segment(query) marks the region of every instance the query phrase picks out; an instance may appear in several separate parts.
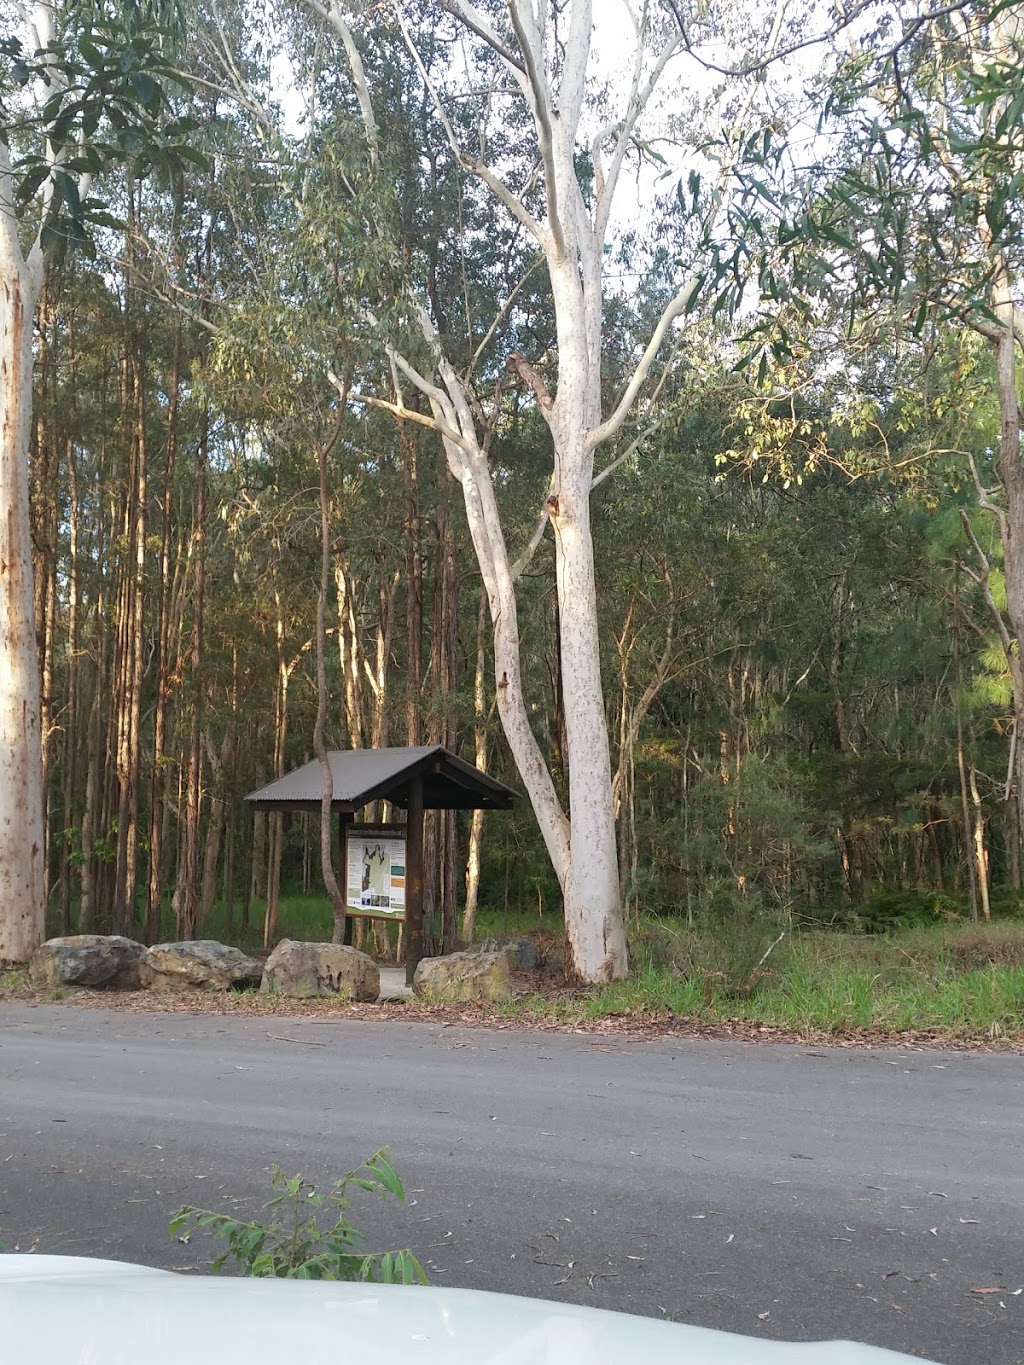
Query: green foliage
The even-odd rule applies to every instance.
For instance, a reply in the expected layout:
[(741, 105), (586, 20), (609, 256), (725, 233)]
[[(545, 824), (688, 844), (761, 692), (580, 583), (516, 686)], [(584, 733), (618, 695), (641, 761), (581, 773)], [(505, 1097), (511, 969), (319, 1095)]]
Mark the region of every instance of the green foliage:
[[(106, 4), (101, 1), (65, 6), (49, 45), (33, 49), (14, 34), (0, 41), (0, 131), (12, 152), (16, 210), (20, 211), (41, 194), (44, 212), (39, 241), (45, 255), (59, 264), (70, 247), (92, 252), (92, 233), (98, 228), (123, 226), (102, 200), (82, 190), (113, 165), (127, 165), (135, 178), (152, 175), (162, 188), (181, 180), (186, 168), (205, 168), (205, 159), (192, 145), (196, 122), (174, 109), (173, 96), (190, 87), (174, 59), (183, 35), (183, 16), (177, 4)], [(31, 88), (41, 93), (39, 99), (27, 97)]]
[(855, 913), (855, 921), (867, 933), (881, 933), (932, 925), (938, 922), (962, 917), (966, 908), (963, 896), (953, 896), (926, 888), (916, 888), (907, 890), (873, 894)]
[[(1012, 28), (985, 19), (969, 6), (963, 25), (945, 25), (940, 17), (925, 25), (914, 44), (860, 50), (820, 97), (818, 133), (834, 146), (799, 186), (788, 187), (788, 209), (780, 218), (779, 244), (794, 270), (797, 291), (805, 297), (847, 296), (850, 336), (878, 302), (894, 305), (913, 337), (940, 323), (983, 325), (993, 321), (990, 290), (998, 253), (1019, 251), (1024, 211), (1024, 176), (1019, 169), (1019, 111), (1024, 105), (1024, 83)], [(777, 327), (771, 345), (779, 352)]]
[(1021, 892), (1010, 887), (998, 887), (990, 897), (990, 911), (993, 919), (997, 920), (1014, 919), (1024, 919), (1024, 897)]
[(245, 1222), (228, 1215), (184, 1205), (169, 1224), (169, 1234), (186, 1242), (194, 1229), (201, 1229), (226, 1242), (226, 1248), (211, 1263), (215, 1273), (231, 1260), (241, 1275), (256, 1278), (288, 1278), (306, 1280), (363, 1281), (410, 1284), (428, 1282), (420, 1262), (409, 1249), (368, 1253), (361, 1248), (362, 1236), (347, 1218), (350, 1188), (404, 1201), (404, 1190), (385, 1147), (322, 1193), (301, 1175), (287, 1176), (281, 1168), (273, 1166), (272, 1188), (278, 1192), (264, 1207), (265, 1219)]

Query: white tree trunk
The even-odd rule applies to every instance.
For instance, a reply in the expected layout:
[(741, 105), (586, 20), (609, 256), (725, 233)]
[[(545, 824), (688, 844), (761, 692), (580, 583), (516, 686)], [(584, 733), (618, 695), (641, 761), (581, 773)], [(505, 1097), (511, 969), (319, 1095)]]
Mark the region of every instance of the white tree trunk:
[(45, 937), (46, 870), (44, 864), (44, 845), (38, 660), (33, 614), (33, 573), (29, 510), (29, 432), (32, 406), (33, 320), (42, 285), (42, 262), (20, 260), (13, 225), (9, 221), (0, 255), (0, 543), (0, 962), (25, 962)]
[[(540, 215), (475, 152), (462, 145), (399, 9), (396, 17), (458, 162), (480, 180), (534, 241), (545, 257), (551, 282), (558, 337), (557, 395), (553, 398), (542, 378), (521, 355), (506, 361), (532, 389), (552, 432), (554, 463), (547, 513), (554, 532), (570, 792), (568, 819), (532, 729), (522, 683), (515, 580), (521, 566), (510, 563), (491, 475), (466, 384), (443, 353), (426, 308), (417, 305), (424, 335), (433, 352), (434, 371), (425, 373), (389, 345), (396, 381), (409, 380), (430, 402), (433, 426), (441, 434), (451, 470), (463, 488), (469, 528), (485, 584), (494, 634), (494, 663), (499, 716), (563, 892), (568, 940), (576, 974), (594, 982), (625, 974), (629, 963), (620, 896), (610, 755), (602, 688), (590, 503), (596, 449), (619, 432), (670, 330), (684, 312), (701, 276), (697, 269), (669, 302), (613, 411), (604, 417), (601, 403), (602, 268), (612, 200), (635, 127), (671, 57), (684, 47), (684, 35), (671, 26), (650, 50), (647, 7), (633, 19), (636, 41), (626, 105), (589, 147), (594, 167), (592, 203), (587, 203), (576, 172), (593, 26), (593, 0), (573, 0), (555, 7), (546, 0), (507, 0), (508, 32), (497, 10), (466, 0), (452, 0), (444, 6), (498, 54), (510, 89), (518, 91), (534, 123), (544, 207)], [(329, 20), (343, 40), (364, 119), (372, 157), (376, 155), (377, 133), (365, 68), (338, 0), (302, 0), (305, 5)], [(358, 401), (376, 404), (407, 420), (417, 420), (397, 394), (397, 404), (363, 393)], [(545, 529), (541, 519), (529, 550), (535, 549)]]
[[(474, 679), (474, 757), (476, 766), (482, 771), (487, 770), (487, 712), (485, 635), (487, 615), (487, 597), (485, 589), (480, 591), (477, 628), (476, 661)], [(463, 942), (468, 944), (473, 942), (480, 883), (483, 823), (483, 809), (477, 809), (473, 811), (469, 839), (466, 872), (466, 894), (462, 935)]]
[(608, 735), (601, 677), (593, 549), (589, 511), (589, 474), (583, 488), (571, 489), (579, 481), (563, 478), (552, 515), (556, 547), (556, 573), (560, 618), (560, 639), (570, 797), (570, 855), (568, 873), (562, 884), (567, 934), (576, 971), (584, 980), (595, 981), (623, 975), (627, 968), (627, 950), (620, 900), (617, 848)]
[[(570, 851), (568, 871), (562, 882), (567, 936), (576, 973), (586, 981), (599, 981), (625, 975), (629, 964), (621, 903), (615, 817), (608, 732), (601, 673), (599, 629), (590, 500), (595, 455), (587, 437), (601, 421), (600, 358), (602, 304), (599, 275), (588, 273), (586, 244), (581, 242), (582, 277), (576, 261), (564, 256), (550, 264), (558, 332), (559, 374), (557, 397), (545, 411), (554, 441), (555, 475), (548, 510), (554, 535), (569, 791)], [(564, 200), (570, 193), (571, 146), (564, 151)]]

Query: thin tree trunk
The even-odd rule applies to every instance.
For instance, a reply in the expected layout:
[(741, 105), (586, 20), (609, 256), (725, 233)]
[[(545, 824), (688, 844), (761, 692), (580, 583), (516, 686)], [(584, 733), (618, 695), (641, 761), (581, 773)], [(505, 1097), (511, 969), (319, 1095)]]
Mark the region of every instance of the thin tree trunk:
[[(118, 508), (126, 499), (117, 495), (116, 453), (110, 458), (110, 443), (103, 442), (96, 477), (96, 498), (106, 503), (106, 515), (102, 523), (112, 581), (108, 589), (101, 575), (97, 604), (95, 644), (103, 705), (100, 720), (100, 764), (97, 776), (95, 890), (96, 927), (108, 931), (111, 923), (114, 865), (106, 854), (116, 818), (116, 777), (117, 699), (119, 695), (119, 671), (122, 655), (117, 627), (123, 618), (119, 613), (119, 585), (117, 543), (121, 521)], [(105, 613), (112, 605), (115, 629), (112, 640), (108, 638)]]
[(346, 902), (338, 883), (332, 856), (332, 822), (333, 776), (324, 739), (324, 732), (328, 703), (328, 691), (326, 673), (326, 606), (331, 567), (329, 506), (327, 482), (327, 459), (341, 432), (348, 392), (341, 396), (334, 431), (318, 452), (321, 552), (321, 573), (317, 603), (316, 625), (317, 711), (313, 734), (313, 748), (321, 769), (322, 789), (320, 820), (320, 855), (323, 880), (331, 904), (334, 923), (332, 942), (344, 944), (346, 921)]
[[(389, 672), (391, 656), (395, 597), (402, 573), (398, 569), (389, 581), (385, 581), (382, 574), (378, 587), (378, 618), (374, 675), (372, 691), (371, 734), (371, 745), (376, 748), (386, 747), (389, 742), (388, 723)], [(387, 960), (391, 951), (387, 921), (373, 919), (372, 926), (375, 952), (379, 960)]]
[(73, 438), (69, 437), (66, 444), (69, 494), (68, 638), (67, 647), (67, 681), (62, 812), (63, 833), (60, 868), (59, 903), (61, 934), (66, 935), (71, 932), (72, 849), (69, 840), (74, 825), (73, 812), (77, 784), (79, 733), (79, 683), (80, 669), (79, 646), (79, 500), (76, 453)]
[[(442, 744), (446, 736), (443, 710), (447, 704), (444, 681), (445, 596), (444, 591), (444, 527), (446, 518), (441, 491), (434, 526), (432, 614), (430, 641), (429, 685), (430, 703), (426, 742), (431, 745)], [(444, 882), (442, 860), (444, 855), (441, 812), (429, 810), (424, 813), (423, 850), (423, 952), (430, 957), (442, 942), (443, 930), (440, 913)], [(443, 469), (440, 476), (443, 483)]]
[(221, 849), (221, 845), (226, 823), (226, 804), (222, 792), (210, 791), (209, 810), (202, 862), (202, 873), (197, 922), (200, 932), (205, 934), (215, 908)]
[(34, 613), (28, 455), (32, 399), (32, 322), (43, 284), (42, 255), (33, 250), (27, 262), (22, 256), (10, 205), (0, 205), (0, 441), (0, 593), (0, 647), (5, 665), (0, 671), (0, 962), (26, 962), (45, 937), (46, 874), (41, 754), (40, 691)]
[(995, 345), (997, 390), (1000, 414), (1000, 449), (998, 467), (1006, 498), (1005, 515), (1000, 518), (1003, 547), (1007, 613), (1012, 629), (1007, 658), (1012, 685), (1014, 707), (1018, 828), (1018, 852), (1024, 837), (1024, 760), (1024, 673), (1020, 653), (1024, 637), (1024, 469), (1021, 465), (1020, 412), (1016, 374), (1018, 341), (1014, 324), (1016, 312), (1014, 293), (1005, 262), (1000, 256), (1000, 265), (992, 287), (994, 310), (1001, 324), (999, 338)]
[(156, 648), (156, 695), (154, 711), (153, 759), (150, 792), (150, 845), (146, 919), (146, 941), (153, 944), (159, 937), (163, 882), (163, 845), (165, 772), (167, 761), (167, 711), (171, 691), (170, 670), (171, 572), (173, 536), (173, 489), (177, 450), (178, 421), (182, 343), (180, 318), (176, 315), (175, 320), (170, 384), (169, 388), (161, 520), (160, 580)]
[[(474, 762), (481, 771), (487, 771), (486, 650), (487, 595), (482, 586), (479, 595), (476, 640), (476, 658), (474, 678)], [(484, 811), (476, 808), (472, 814), (469, 836), (466, 873), (466, 898), (463, 919), (463, 941), (468, 944), (473, 942), (479, 893)]]
[(115, 924), (117, 932), (129, 933), (136, 917), (139, 793), (141, 750), (141, 713), (144, 658), (144, 603), (147, 503), (147, 446), (145, 420), (144, 360), (141, 340), (132, 359), (133, 408), (132, 471), (130, 554), (130, 577), (126, 577), (130, 604), (126, 631), (128, 644), (124, 674), (126, 684), (123, 767), (119, 806), (118, 848), (119, 866), (115, 904)]
[(388, 710), (389, 678), (392, 644), (395, 597), (400, 580), (400, 571), (396, 571), (389, 581), (385, 581), (382, 576), (378, 586), (378, 616), (372, 691), (373, 702), (371, 712), (370, 738), (371, 746), (377, 748), (386, 747), (389, 742)]
[(228, 776), (235, 767), (236, 731), (235, 716), (232, 712), (218, 756), (210, 743), (206, 743), (210, 772), (210, 808), (204, 852), (200, 903), (198, 921), (204, 928), (208, 925), (215, 907), (221, 847), (226, 825), (228, 801), (225, 790)]
[(181, 912), (178, 930), (180, 939), (194, 938), (198, 914), (199, 838), (202, 763), (201, 744), (203, 701), (202, 679), (205, 578), (205, 545), (206, 481), (209, 433), (209, 414), (207, 409), (203, 415), (198, 454), (195, 521), (195, 581), (189, 667), (191, 691), (191, 720), (188, 753), (188, 774), (184, 836), (184, 854), (182, 862)]
[(420, 745), (421, 729), (421, 715), (423, 607), (420, 504), (419, 495), (417, 437), (407, 423), (399, 426), (403, 450), (403, 475), (406, 492), (406, 505), (403, 535), (406, 552), (406, 744), (412, 746)]
[(129, 191), (129, 210), (123, 250), (128, 265), (124, 272), (124, 307), (119, 321), (122, 339), (120, 373), (120, 465), (116, 487), (120, 508), (117, 562), (114, 665), (111, 698), (110, 744), (115, 792), (113, 803), (116, 845), (111, 926), (116, 934), (130, 933), (130, 910), (126, 898), (129, 791), (132, 759), (130, 739), (131, 684), (134, 673), (133, 656), (135, 598), (133, 564), (135, 558), (137, 442), (133, 418), (137, 402), (138, 373), (131, 320), (132, 291), (130, 277), (132, 246), (136, 236), (136, 201), (134, 185)]
[(97, 902), (95, 878), (95, 855), (94, 834), (100, 754), (100, 675), (97, 669), (95, 688), (89, 715), (87, 734), (87, 764), (84, 807), (81, 830), (80, 901), (78, 927), (80, 933), (91, 933), (96, 925)]
[[(302, 892), (305, 897), (312, 893), (312, 847), (310, 837), (310, 821), (308, 812), (302, 812), (299, 816), (299, 825), (301, 834), (302, 850), (301, 866), (302, 870)], [(308, 755), (305, 760), (309, 762)]]
[(239, 745), (237, 729), (237, 720), (239, 709), (239, 664), (238, 649), (236, 644), (232, 649), (232, 677), (230, 697), (231, 716), (230, 725), (232, 740), (227, 756), (223, 787), (226, 816), (225, 849), (223, 884), (225, 939), (230, 943), (234, 935), (234, 906), (236, 873), (235, 869), (236, 853), (236, 795), (238, 785)]
[(227, 821), (225, 841), (225, 861), (223, 883), (224, 915), (224, 934), (226, 942), (231, 943), (234, 937), (235, 868), (236, 848), (236, 816), (235, 805), (232, 800), (228, 805)]
[[(453, 701), (458, 687), (458, 581), (456, 572), (454, 535), (452, 530), (449, 495), (451, 476), (445, 469), (445, 506), (442, 533), (443, 567), (442, 668), (444, 694), (446, 701), (444, 717), (444, 744), (451, 752), (458, 752), (458, 739)], [(442, 949), (445, 954), (455, 951), (458, 928), (458, 822), (456, 810), (445, 810), (442, 817), (443, 850), (441, 888), (441, 921)]]
[(974, 808), (973, 833), (973, 848), (981, 916), (987, 921), (990, 917), (989, 874), (989, 860), (985, 844), (983, 808), (977, 785), (976, 770), (972, 764), (969, 771), (969, 785), (972, 803)]
[(344, 558), (339, 555), (335, 570), (335, 580), (338, 623), (339, 659), (344, 701), (345, 722), (352, 748), (363, 748), (362, 659), (354, 590)]
[(973, 840), (969, 806), (960, 694), (962, 686), (962, 671), (960, 659), (959, 630), (959, 582), (955, 578), (953, 596), (954, 709), (955, 714), (957, 762), (961, 801), (963, 848), (963, 858), (967, 865), (970, 909), (972, 921), (977, 921), (979, 916), (978, 889), (976, 865), (971, 853)]
[(36, 369), (39, 379), (39, 392), (33, 429), (34, 435), (30, 459), (32, 478), (30, 509), (35, 524), (34, 539), (36, 550), (33, 567), (36, 632), (40, 671), (40, 719), (44, 845), (43, 858), (49, 884), (51, 863), (51, 773), (53, 741), (54, 655), (56, 600), (59, 471), (56, 451), (56, 431), (51, 417), (56, 408), (57, 341), (56, 312), (51, 299), (52, 290), (47, 282), (38, 310)]
[[(255, 829), (256, 819), (254, 814), (253, 821), (253, 827), (254, 835), (252, 843), (248, 845), (248, 853), (243, 852), (241, 863), (242, 906), (241, 911), (241, 929), (244, 936), (250, 925), (251, 905), (253, 894), (253, 879), (255, 875), (257, 864), (257, 850), (255, 842)], [(265, 826), (265, 822), (261, 817), (261, 831)], [(243, 849), (247, 842), (243, 840)]]
[[(41, 779), (43, 799), (44, 863), (49, 887), (51, 860), (51, 774), (53, 755), (54, 647), (55, 635), (57, 557), (54, 548), (45, 556), (45, 573), (43, 599), (44, 622), (41, 653), (40, 727), (42, 749), (42, 770)], [(56, 513), (54, 509), (52, 535), (56, 538)], [(56, 487), (56, 476), (51, 485)], [(56, 497), (51, 495), (52, 501), (56, 502)]]
[[(276, 811), (269, 816), (268, 864), (266, 887), (266, 906), (264, 922), (264, 947), (268, 949), (276, 938), (277, 929), (284, 833), (282, 812)], [(283, 777), (288, 719), (288, 697), (290, 672), (284, 653), (284, 624), (280, 594), (275, 587), (278, 682), (275, 712), (274, 778)]]
[(267, 819), (266, 813), (257, 808), (252, 815), (252, 863), (247, 901), (265, 898), (265, 892)]
[[(97, 586), (93, 632), (94, 678), (92, 699), (87, 727), (87, 768), (85, 798), (81, 835), (82, 851), (79, 932), (92, 932), (97, 925), (101, 886), (95, 845), (97, 825), (102, 818), (101, 769), (103, 730), (102, 695), (106, 677), (106, 656), (104, 626), (106, 603), (103, 575), (100, 571)], [(96, 553), (97, 564), (102, 569), (104, 558), (104, 536), (101, 518)]]
[(1004, 839), (1007, 856), (1007, 873), (1012, 889), (1019, 893), (1022, 885), (1019, 832), (1020, 826), (1015, 792), (1011, 792), (1010, 796), (1003, 802), (1003, 823)]

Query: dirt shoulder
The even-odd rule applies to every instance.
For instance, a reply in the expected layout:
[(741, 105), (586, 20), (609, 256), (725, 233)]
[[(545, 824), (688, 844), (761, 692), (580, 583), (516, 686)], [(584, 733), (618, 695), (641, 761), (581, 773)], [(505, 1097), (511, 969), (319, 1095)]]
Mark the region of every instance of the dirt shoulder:
[(169, 992), (90, 990), (84, 989), (36, 990), (26, 985), (0, 986), (0, 1009), (6, 1001), (24, 1004), (61, 1004), (76, 1009), (115, 1009), (130, 1013), (177, 1013), (204, 1016), (234, 1016), (267, 1019), (406, 1021), (503, 1030), (532, 1030), (651, 1039), (675, 1038), (769, 1043), (784, 1043), (847, 1048), (906, 1048), (1024, 1053), (1024, 1030), (994, 1034), (968, 1030), (856, 1028), (833, 1029), (780, 1027), (745, 1019), (700, 1018), (653, 1010), (630, 1010), (590, 1017), (585, 992), (550, 987), (540, 992), (535, 978), (517, 978), (517, 997), (510, 1005), (464, 1004), (424, 1004), (414, 1000), (352, 1005), (329, 999), (302, 1000), (270, 996), (253, 990), (219, 992), (195, 990)]

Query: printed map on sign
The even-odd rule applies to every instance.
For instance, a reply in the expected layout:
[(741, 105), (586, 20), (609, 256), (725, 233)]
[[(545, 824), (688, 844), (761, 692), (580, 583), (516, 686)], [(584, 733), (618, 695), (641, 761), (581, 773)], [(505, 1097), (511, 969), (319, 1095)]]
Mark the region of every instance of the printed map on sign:
[(405, 838), (371, 833), (362, 834), (357, 828), (349, 832), (347, 876), (347, 909), (367, 915), (404, 919), (405, 909)]

